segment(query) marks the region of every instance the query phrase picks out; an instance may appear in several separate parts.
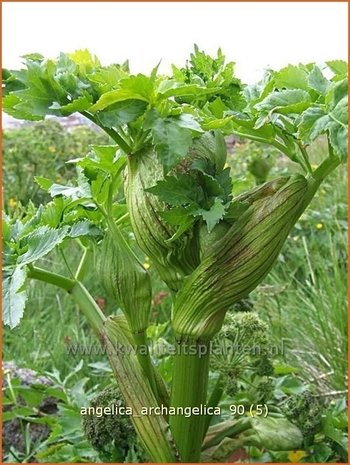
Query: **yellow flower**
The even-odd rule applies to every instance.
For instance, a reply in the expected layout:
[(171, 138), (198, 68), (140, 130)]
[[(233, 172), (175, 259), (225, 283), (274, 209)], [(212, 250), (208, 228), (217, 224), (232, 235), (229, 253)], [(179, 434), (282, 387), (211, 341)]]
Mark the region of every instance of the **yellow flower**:
[(8, 202), (9, 207), (12, 208), (16, 207), (17, 203), (17, 202), (14, 198), (10, 198)]
[(56, 147), (52, 146), (51, 146), (48, 148), (49, 152), (54, 153), (56, 152)]
[(316, 226), (317, 229), (320, 230), (325, 226), (321, 223), (317, 223)]
[(318, 165), (314, 164), (311, 164), (311, 168), (314, 170), (317, 169)]
[(227, 163), (225, 163), (224, 168), (228, 168), (229, 166), (229, 164)]
[(146, 262), (143, 264), (143, 265), (146, 270), (150, 268), (150, 264)]
[(288, 457), (291, 463), (296, 463), (300, 462), (300, 460), (307, 456), (306, 452), (302, 450), (297, 450), (295, 451), (291, 451), (288, 453)]

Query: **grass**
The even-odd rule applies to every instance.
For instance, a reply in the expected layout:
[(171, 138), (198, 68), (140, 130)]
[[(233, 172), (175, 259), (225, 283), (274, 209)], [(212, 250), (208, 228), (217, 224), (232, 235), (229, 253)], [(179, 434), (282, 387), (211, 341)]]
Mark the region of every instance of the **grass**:
[(280, 267), (273, 272), (265, 284), (256, 293), (256, 309), (269, 320), (275, 338), (284, 340), (286, 351), (284, 357), (287, 362), (301, 368), (305, 379), (316, 385), (322, 394), (333, 394), (346, 392), (347, 380), (347, 315), (345, 271), (339, 260), (338, 248), (340, 244), (334, 244), (332, 235), (328, 234), (327, 252), (330, 256), (332, 261), (332, 268), (313, 267), (313, 263), (322, 263), (325, 254), (320, 247), (311, 257), (306, 240), (302, 240), (300, 245), (304, 248), (306, 258), (303, 271), (308, 278), (304, 279), (293, 277), (293, 271), (286, 265)]
[[(274, 338), (278, 340), (284, 339), (286, 349), (285, 358), (287, 362), (301, 369), (301, 375), (307, 380), (316, 385), (322, 395), (330, 395), (345, 394), (347, 387), (347, 347), (348, 339), (347, 306), (347, 209), (346, 201), (347, 195), (347, 183), (346, 170), (341, 168), (330, 176), (322, 186), (307, 210), (292, 231), (272, 272), (253, 295), (256, 310), (269, 321)], [(313, 163), (317, 163), (324, 153), (324, 145), (320, 143), (312, 148), (311, 155)]]
[[(79, 360), (78, 355), (67, 354), (67, 346), (78, 343), (85, 347), (95, 342), (90, 329), (86, 324), (80, 312), (68, 294), (52, 286), (43, 283), (32, 281), (30, 286), (29, 297), (23, 318), (20, 325), (12, 330), (5, 329), (3, 336), (3, 359), (14, 361), (18, 366), (29, 367), (41, 372), (57, 369), (63, 377), (68, 375)], [(62, 262), (62, 256), (60, 251), (56, 250), (49, 257), (42, 261), (42, 266), (63, 274), (67, 274), (67, 268)], [(86, 283), (95, 299), (102, 298), (105, 303), (104, 291), (95, 277), (94, 267), (92, 267), (90, 275), (86, 277)], [(65, 245), (63, 250), (65, 257), (69, 257), (69, 265), (73, 270), (79, 262), (80, 251), (76, 244), (71, 243)], [(103, 355), (92, 355), (87, 358), (88, 364), (103, 360)], [(89, 370), (86, 365), (86, 372), (80, 374), (89, 376)], [(108, 308), (108, 312), (112, 312), (112, 308)], [(107, 304), (112, 305), (108, 300)]]

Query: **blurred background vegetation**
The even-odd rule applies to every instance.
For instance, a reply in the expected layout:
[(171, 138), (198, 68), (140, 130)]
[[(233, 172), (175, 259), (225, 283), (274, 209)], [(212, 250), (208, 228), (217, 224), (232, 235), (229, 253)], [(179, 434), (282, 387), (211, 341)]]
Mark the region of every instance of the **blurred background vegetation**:
[(75, 173), (74, 166), (66, 163), (68, 160), (84, 156), (88, 149), (89, 144), (108, 144), (108, 138), (106, 134), (86, 126), (77, 126), (68, 131), (56, 120), (46, 120), (35, 124), (26, 124), (15, 129), (4, 130), (2, 139), (3, 159), (3, 184), (5, 205), (13, 206), (19, 201), (25, 205), (31, 200), (36, 206), (51, 198), (34, 182), (34, 176), (45, 176), (50, 175), (58, 183), (64, 180), (69, 181)]
[[(273, 342), (285, 348), (274, 360), (274, 396), (303, 392), (310, 385), (318, 397), (324, 399), (331, 417), (336, 419), (332, 443), (321, 434), (312, 450), (286, 454), (250, 449), (248, 461), (312, 462), (339, 461), (345, 457), (340, 444), (345, 447), (347, 370), (347, 312), (346, 293), (347, 259), (346, 248), (347, 226), (347, 180), (345, 166), (333, 173), (321, 187), (316, 197), (292, 231), (272, 272), (250, 297), (250, 305), (270, 325)], [(20, 326), (11, 331), (7, 327), (3, 333), (4, 389), (4, 462), (97, 462), (101, 459), (82, 435), (79, 410), (97, 391), (111, 384), (111, 371), (103, 353), (68, 354), (69, 349), (76, 344), (89, 347), (96, 342), (69, 296), (49, 285), (33, 282), (24, 318)], [(55, 121), (46, 121), (3, 132), (4, 211), (17, 212), (30, 201), (37, 206), (49, 199), (34, 182), (34, 176), (45, 176), (65, 184), (74, 176), (74, 168), (65, 161), (86, 155), (90, 144), (108, 144), (106, 136), (86, 126), (77, 127), (69, 131)], [(295, 166), (274, 149), (241, 140), (228, 140), (229, 164), (234, 182), (233, 187), (234, 194), (279, 175), (296, 171)], [(171, 337), (163, 324), (169, 320), (171, 303), (169, 294), (144, 257), (155, 281), (152, 320), (149, 336), (155, 343)], [(111, 313), (116, 309), (105, 294), (92, 263), (85, 284), (104, 312)], [(18, 369), (32, 369), (47, 380), (48, 386), (39, 388), (18, 378)], [(66, 273), (60, 250), (56, 250), (45, 261), (45, 267)], [(75, 266), (81, 253), (78, 243), (64, 244), (64, 253), (69, 263)], [(163, 357), (156, 361), (166, 381), (171, 379), (171, 357)], [(326, 150), (322, 140), (310, 148), (312, 164), (316, 165)], [(42, 413), (41, 403), (48, 396), (54, 399), (54, 411)], [(132, 450), (126, 461), (139, 461)], [(40, 410), (41, 415), (32, 416)]]

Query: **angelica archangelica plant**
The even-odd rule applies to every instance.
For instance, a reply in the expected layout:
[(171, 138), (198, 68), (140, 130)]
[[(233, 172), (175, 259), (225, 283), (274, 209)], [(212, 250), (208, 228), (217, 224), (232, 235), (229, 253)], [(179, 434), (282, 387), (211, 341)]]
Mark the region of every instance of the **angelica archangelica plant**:
[[(274, 450), (298, 449), (302, 440), (301, 432), (285, 418), (252, 419), (209, 427), (211, 418), (203, 412), (197, 415), (141, 415), (141, 407), (200, 408), (211, 400), (217, 404), (221, 397), (208, 391), (211, 343), (221, 329), (226, 313), (259, 285), (272, 268), (292, 228), (312, 200), (323, 180), (347, 157), (347, 68), (344, 62), (328, 62), (329, 80), (315, 64), (291, 66), (269, 74), (255, 86), (247, 86), (234, 76), (234, 63), (226, 63), (220, 50), (215, 59), (196, 49), (183, 69), (174, 67), (172, 76), (158, 75), (156, 67), (149, 76), (131, 74), (126, 64), (104, 66), (86, 50), (60, 55), (57, 60), (47, 60), (39, 54), (26, 55), (22, 71), (3, 70), (3, 110), (16, 118), (37, 121), (49, 115), (64, 116), (79, 112), (108, 134), (115, 145), (93, 147), (87, 156), (70, 161), (78, 166), (76, 186), (63, 186), (42, 177), (36, 182), (52, 196), (51, 202), (35, 211), (29, 209), (22, 218), (4, 217), (4, 324), (14, 328), (22, 317), (27, 296), (26, 284), (29, 279), (41, 280), (68, 291), (105, 347), (125, 404), (133, 409), (132, 421), (139, 439), (152, 462), (196, 462), (211, 455), (224, 460), (224, 453), (245, 444), (257, 445), (265, 441)], [(233, 135), (269, 145), (294, 162), (294, 171), (234, 196), (235, 173), (227, 166), (226, 135)], [(171, 386), (165, 383), (153, 362), (147, 346), (147, 330), (151, 316), (152, 277), (140, 261), (140, 251), (150, 259), (152, 265), (171, 293), (174, 305), (168, 322), (175, 334), (177, 351), (175, 355)], [(37, 266), (36, 262), (63, 242), (78, 239), (83, 247), (82, 259), (74, 276), (63, 276)], [(83, 284), (86, 270), (91, 264), (91, 256), (98, 265), (98, 276), (124, 315), (105, 317)], [(320, 136), (328, 140), (329, 154), (315, 170), (308, 156), (308, 146)], [(275, 434), (281, 427), (286, 434)], [(121, 354), (119, 345), (128, 350)]]

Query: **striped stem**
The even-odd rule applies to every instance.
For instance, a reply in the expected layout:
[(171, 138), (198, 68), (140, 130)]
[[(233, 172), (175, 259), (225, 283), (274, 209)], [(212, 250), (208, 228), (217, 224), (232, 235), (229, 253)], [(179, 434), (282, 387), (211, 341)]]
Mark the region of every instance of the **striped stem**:
[(210, 343), (190, 340), (185, 340), (178, 343), (175, 359), (173, 374), (171, 400), (171, 406), (176, 408), (181, 407), (186, 408), (190, 407), (191, 411), (190, 415), (175, 415), (170, 417), (170, 425), (173, 436), (178, 448), (182, 462), (198, 462), (200, 458), (200, 454), (207, 421), (205, 415), (200, 415), (192, 414), (195, 407), (200, 408), (206, 404), (208, 379), (209, 371)]

